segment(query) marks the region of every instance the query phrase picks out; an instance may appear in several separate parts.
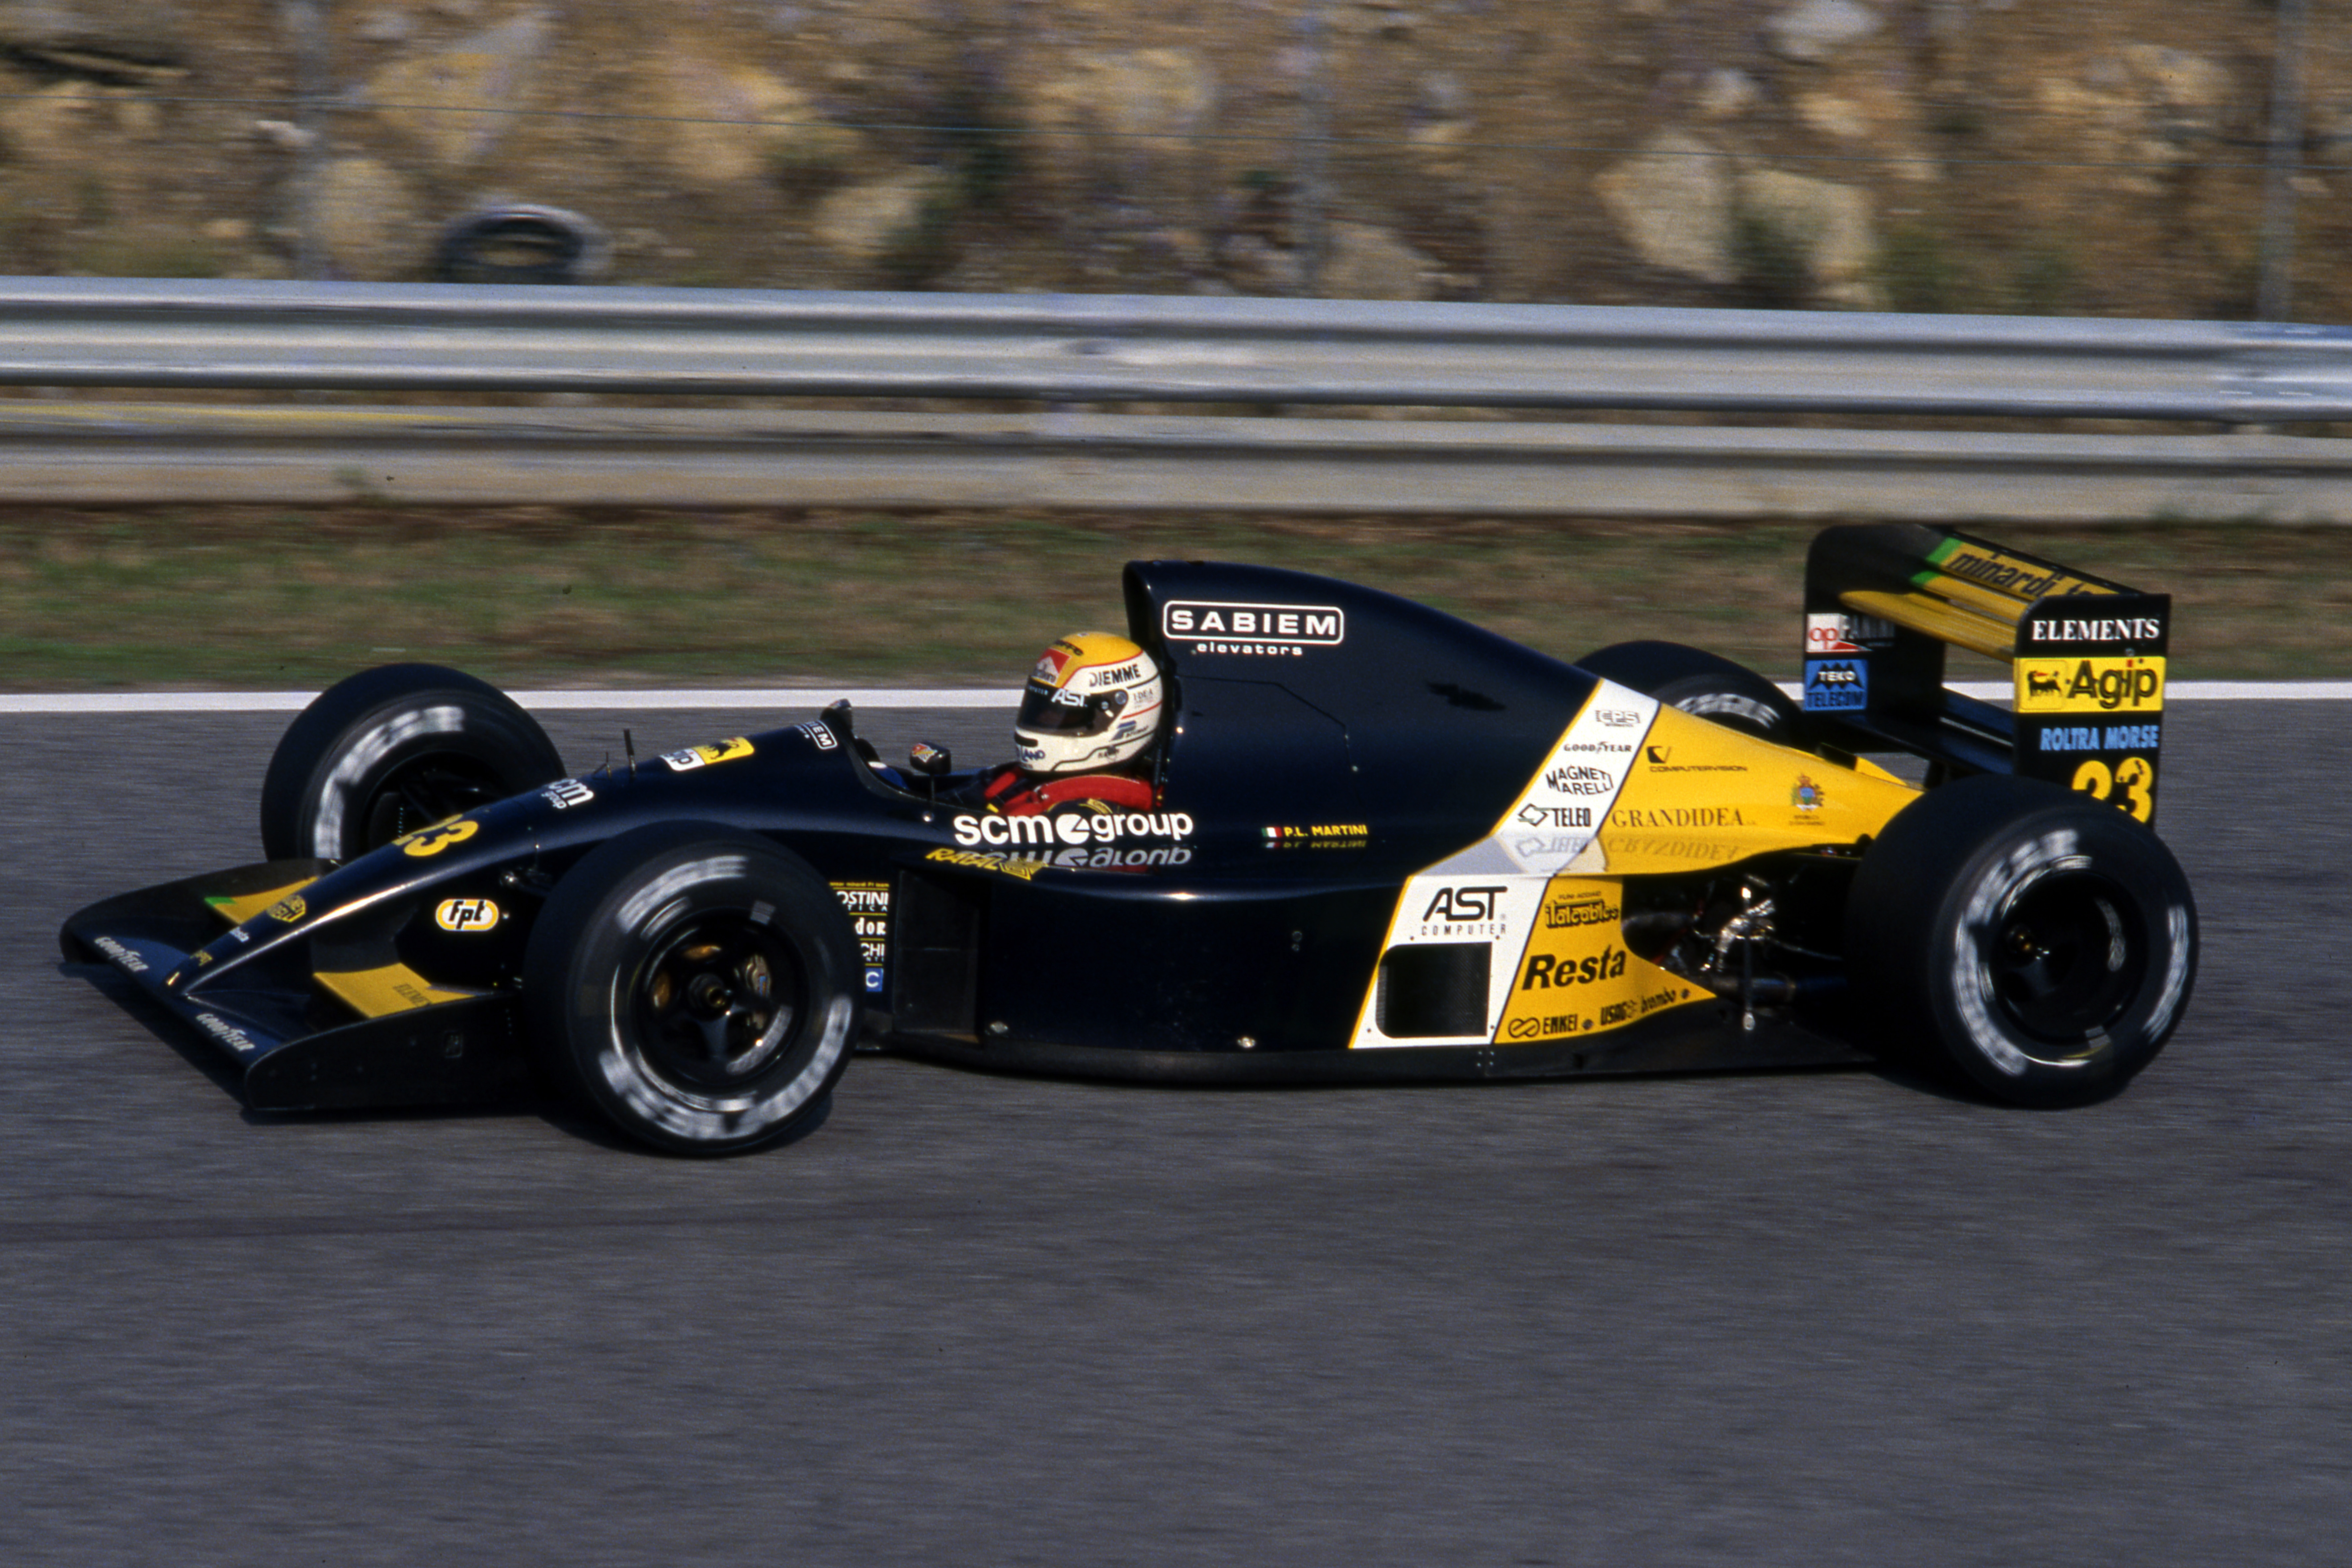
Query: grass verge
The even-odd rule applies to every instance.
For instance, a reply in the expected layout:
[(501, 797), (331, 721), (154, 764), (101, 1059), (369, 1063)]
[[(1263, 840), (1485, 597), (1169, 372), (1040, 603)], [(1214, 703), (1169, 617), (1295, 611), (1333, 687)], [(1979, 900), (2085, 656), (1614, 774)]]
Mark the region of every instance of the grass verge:
[[(1018, 682), (1041, 645), (1065, 631), (1123, 626), (1118, 568), (1129, 558), (1171, 557), (1257, 562), (1336, 575), (1423, 600), (1564, 658), (1631, 637), (1697, 643), (1784, 677), (1797, 667), (1802, 561), (1811, 525), (1456, 518), (1327, 519), (1010, 512), (571, 510), (518, 508), (415, 510), (357, 504), (336, 509), (20, 509), (0, 522), (0, 683), (13, 689), (318, 686), (362, 666), (409, 658), (455, 664), (505, 685)], [(2352, 535), (2334, 529), (2169, 523), (1982, 531), (2006, 542), (2177, 598), (2176, 679), (2352, 677)], [(1997, 667), (1961, 654), (1953, 676), (1990, 677)]]

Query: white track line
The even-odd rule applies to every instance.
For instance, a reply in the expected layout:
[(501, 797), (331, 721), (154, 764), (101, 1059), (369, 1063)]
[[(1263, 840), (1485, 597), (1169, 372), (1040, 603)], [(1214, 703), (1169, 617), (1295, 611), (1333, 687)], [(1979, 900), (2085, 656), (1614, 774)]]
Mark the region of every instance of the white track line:
[[(1013, 709), (1020, 702), (1020, 689), (992, 690), (967, 689), (851, 689), (814, 688), (759, 689), (516, 690), (508, 694), (525, 708), (543, 711), (589, 710), (765, 710), (811, 713), (837, 699), (845, 699), (860, 709)], [(304, 691), (248, 692), (198, 691), (65, 694), (0, 693), (0, 714), (109, 714), (297, 711), (306, 706), (318, 693)]]
[[(864, 709), (1012, 709), (1019, 702), (1020, 689), (856, 689), (814, 688), (755, 689), (520, 690), (509, 693), (524, 708), (543, 710), (760, 710), (808, 713), (840, 697)], [(297, 711), (317, 694), (304, 691), (248, 692), (195, 691), (190, 692), (0, 693), (0, 714), (81, 715)], [(2167, 698), (2178, 701), (2352, 701), (2352, 681), (2273, 682), (2178, 681), (2167, 687)], [(1960, 682), (1952, 689), (1982, 700), (2008, 698), (2011, 688), (2005, 682)], [(1798, 687), (1784, 683), (1784, 689), (1795, 696)]]

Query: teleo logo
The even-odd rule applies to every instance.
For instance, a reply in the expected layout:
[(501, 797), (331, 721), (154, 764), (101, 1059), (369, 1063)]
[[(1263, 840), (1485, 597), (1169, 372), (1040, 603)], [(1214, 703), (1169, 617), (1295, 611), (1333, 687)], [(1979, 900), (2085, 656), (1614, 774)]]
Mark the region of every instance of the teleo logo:
[(1337, 607), (1172, 600), (1163, 606), (1161, 630), (1167, 639), (1190, 643), (1195, 653), (1298, 656), (1308, 647), (1338, 647), (1344, 639), (1344, 613)]
[(1073, 813), (1052, 816), (1018, 816), (959, 815), (951, 820), (956, 841), (961, 846), (1075, 846), (1114, 843), (1128, 838), (1183, 838), (1192, 835), (1195, 820), (1187, 813), (1162, 814)]
[(1622, 976), (1627, 954), (1613, 944), (1580, 961), (1544, 953), (1531, 955), (1518, 990), (1572, 986)]
[(2021, 659), (2015, 665), (2019, 681), (2018, 708), (2021, 712), (2039, 712), (2161, 709), (2164, 679), (2163, 660), (2156, 658)]
[(501, 912), (494, 901), (482, 898), (454, 898), (441, 901), (435, 909), (435, 922), (441, 930), (457, 933), (475, 933), (485, 932), (496, 927), (501, 917)]
[(1487, 921), (1495, 919), (1495, 900), (1507, 890), (1502, 885), (1440, 889), (1423, 912), (1423, 921), (1450, 922)]
[(1592, 826), (1592, 808), (1589, 806), (1548, 806), (1529, 803), (1516, 814), (1517, 820), (1531, 827), (1589, 828)]

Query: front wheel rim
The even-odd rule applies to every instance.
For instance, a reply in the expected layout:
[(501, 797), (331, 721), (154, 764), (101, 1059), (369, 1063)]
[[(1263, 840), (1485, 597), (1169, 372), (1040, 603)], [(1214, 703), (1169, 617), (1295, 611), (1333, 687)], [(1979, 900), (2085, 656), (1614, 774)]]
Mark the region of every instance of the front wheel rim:
[(744, 1093), (788, 1052), (808, 1014), (808, 973), (802, 954), (782, 932), (742, 911), (719, 911), (689, 917), (657, 938), (632, 990), (635, 1033), (647, 1066), (659, 1077), (690, 1092), (723, 1096)]

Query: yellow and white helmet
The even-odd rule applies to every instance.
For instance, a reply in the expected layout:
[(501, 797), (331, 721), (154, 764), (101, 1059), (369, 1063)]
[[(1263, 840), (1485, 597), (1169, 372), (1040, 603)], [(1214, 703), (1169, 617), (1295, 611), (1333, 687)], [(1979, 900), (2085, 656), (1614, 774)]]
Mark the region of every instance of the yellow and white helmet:
[(1081, 773), (1118, 767), (1143, 752), (1155, 740), (1163, 707), (1163, 685), (1155, 662), (1137, 643), (1115, 635), (1089, 631), (1066, 637), (1048, 647), (1036, 664), (1026, 685), (1015, 725), (1016, 763), (1024, 772), (1042, 774)]

